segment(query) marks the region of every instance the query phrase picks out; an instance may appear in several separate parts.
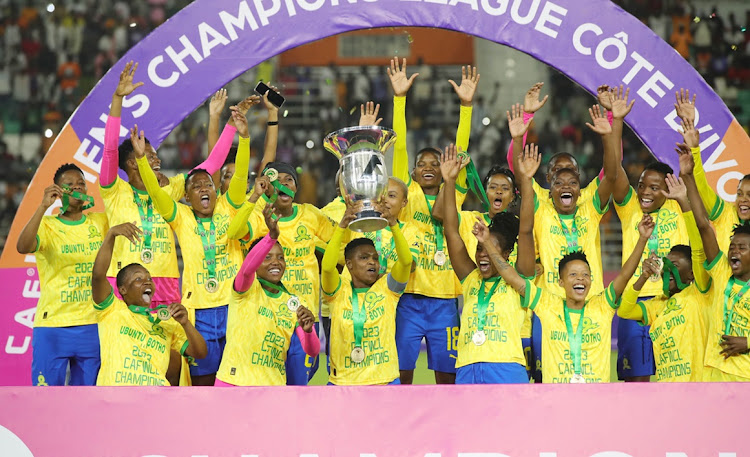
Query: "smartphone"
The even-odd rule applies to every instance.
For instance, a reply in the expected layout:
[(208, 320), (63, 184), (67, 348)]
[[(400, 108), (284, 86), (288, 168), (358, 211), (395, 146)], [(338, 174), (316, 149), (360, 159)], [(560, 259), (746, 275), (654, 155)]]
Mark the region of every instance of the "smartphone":
[(285, 102), (285, 98), (275, 91), (271, 89), (264, 83), (260, 81), (255, 88), (255, 92), (262, 96), (268, 92), (268, 98), (271, 103), (280, 108)]

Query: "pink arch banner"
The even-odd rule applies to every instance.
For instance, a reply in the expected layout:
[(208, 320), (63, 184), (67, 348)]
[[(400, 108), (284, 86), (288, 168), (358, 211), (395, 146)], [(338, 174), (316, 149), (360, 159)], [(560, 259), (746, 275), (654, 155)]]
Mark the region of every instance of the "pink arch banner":
[(152, 143), (157, 147), (171, 130), (212, 93), (246, 70), (290, 48), (347, 31), (379, 27), (408, 26), (435, 27), (463, 32), (518, 49), (558, 69), (593, 94), (599, 84), (627, 84), (638, 101), (627, 122), (657, 157), (677, 168), (677, 160), (673, 150), (677, 127), (673, 92), (682, 87), (696, 93), (700, 101), (696, 124), (701, 132), (704, 165), (709, 179), (725, 199), (732, 200), (738, 178), (750, 171), (750, 156), (741, 153), (750, 149), (750, 140), (719, 97), (679, 54), (638, 20), (607, 0), (198, 0), (190, 4), (131, 49), (95, 87), (70, 118), (39, 167), (16, 216), (0, 262), (4, 305), (0, 310), (0, 326), (3, 346), (0, 352), (0, 385), (30, 385), (31, 326), (40, 289), (33, 256), (20, 256), (14, 249), (19, 232), (36, 208), (57, 167), (66, 162), (74, 162), (85, 171), (98, 206), (94, 210), (103, 211), (95, 185), (100, 167), (105, 123), (112, 90), (126, 61), (140, 62), (139, 79), (147, 83), (124, 102), (121, 137), (134, 122), (145, 128)]

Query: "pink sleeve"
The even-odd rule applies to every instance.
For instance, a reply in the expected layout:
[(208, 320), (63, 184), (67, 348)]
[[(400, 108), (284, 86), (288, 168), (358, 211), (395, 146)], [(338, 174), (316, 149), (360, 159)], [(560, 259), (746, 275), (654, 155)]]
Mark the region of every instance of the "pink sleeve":
[[(508, 163), (509, 169), (514, 172), (512, 152), (513, 150), (513, 140), (511, 140), (507, 156), (506, 158)], [(534, 113), (530, 113), (524, 112), (523, 117), (524, 124), (528, 124), (534, 117)], [(523, 140), (522, 147), (525, 147), (527, 135), (528, 135), (528, 131), (523, 135)]]
[(300, 340), (302, 348), (307, 355), (314, 357), (318, 355), (320, 351), (320, 340), (316, 332), (314, 326), (310, 333), (305, 332), (300, 326), (297, 326), (295, 331)]
[(228, 154), (233, 142), (234, 136), (236, 132), (236, 128), (227, 124), (223, 130), (217, 142), (206, 160), (196, 167), (194, 169), (203, 169), (207, 171), (212, 175), (219, 171), (226, 161)]
[(276, 242), (276, 240), (272, 239), (268, 233), (264, 238), (254, 246), (245, 259), (234, 281), (234, 290), (241, 293), (249, 289), (254, 280), (256, 271)]
[(118, 159), (119, 133), (121, 125), (121, 118), (109, 116), (105, 125), (104, 142), (104, 147), (99, 180), (101, 186), (109, 186), (113, 183), (117, 176), (118, 170)]
[[(613, 115), (611, 111), (607, 111), (607, 117), (608, 121), (612, 126), (613, 122)], [(600, 181), (603, 179), (604, 173), (604, 169), (602, 168), (598, 176)], [(621, 162), (624, 156), (622, 141), (621, 144)]]

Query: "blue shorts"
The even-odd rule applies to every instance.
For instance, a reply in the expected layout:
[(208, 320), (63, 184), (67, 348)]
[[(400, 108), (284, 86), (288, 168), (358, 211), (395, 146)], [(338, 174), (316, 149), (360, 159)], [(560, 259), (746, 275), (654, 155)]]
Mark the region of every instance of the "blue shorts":
[[(617, 330), (618, 336), (617, 349), (618, 347), (617, 367), (618, 379), (623, 380), (627, 378), (641, 376), (650, 376), (655, 374), (655, 363), (653, 349), (653, 344), (649, 334), (650, 326), (644, 326), (636, 321), (625, 319), (618, 319), (618, 326)], [(653, 297), (643, 297), (638, 299), (639, 302)]]
[(480, 362), (470, 364), (457, 369), (456, 378), (456, 384), (528, 384), (529, 380), (525, 366), (517, 363), (490, 363)]
[(226, 342), (226, 332), (228, 305), (224, 305), (215, 308), (201, 309), (195, 309), (195, 327), (203, 337), (206, 343), (208, 350), (208, 354), (204, 359), (195, 359), (195, 365), (190, 367), (190, 372), (192, 376), (199, 376), (215, 374), (218, 370), (223, 354)]
[[(287, 359), (285, 364), (286, 368), (287, 385), (307, 385), (317, 371), (319, 364), (319, 355), (313, 358), (305, 353), (301, 345), (301, 342), (295, 331), (292, 336), (290, 346), (287, 353)], [(319, 321), (314, 324), (315, 331), (319, 334)]]
[(532, 327), (531, 350), (532, 365), (531, 366), (531, 375), (535, 382), (536, 383), (542, 383), (542, 330), (541, 321), (535, 313), (532, 316)]
[(91, 386), (95, 385), (100, 366), (100, 347), (97, 323), (83, 326), (61, 327), (34, 327), (32, 335), (32, 367), (31, 378), (33, 386), (65, 386), (67, 368), (70, 367), (70, 385), (78, 385)]
[(428, 297), (416, 294), (403, 294), (397, 307), (396, 324), (396, 341), (399, 363), (399, 369), (403, 371), (414, 370), (419, 353), (422, 338), (426, 338), (428, 358), (428, 368), (435, 371), (449, 373), (456, 373), (455, 365), (457, 358), (457, 347), (459, 327), (458, 303), (456, 299), (444, 299)]

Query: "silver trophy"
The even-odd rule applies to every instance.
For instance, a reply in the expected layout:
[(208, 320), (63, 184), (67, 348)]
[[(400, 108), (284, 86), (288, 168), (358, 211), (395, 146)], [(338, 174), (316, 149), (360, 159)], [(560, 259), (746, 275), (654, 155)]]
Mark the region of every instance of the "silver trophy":
[(350, 203), (362, 201), (363, 205), (362, 209), (348, 226), (351, 230), (359, 232), (373, 232), (384, 228), (389, 224), (375, 208), (373, 203), (378, 201), (386, 191), (388, 182), (388, 173), (386, 168), (384, 153), (395, 143), (396, 135), (393, 130), (376, 126), (359, 126), (346, 128), (331, 133), (324, 138), (324, 147), (340, 159), (340, 176), (339, 183), (342, 197)]

